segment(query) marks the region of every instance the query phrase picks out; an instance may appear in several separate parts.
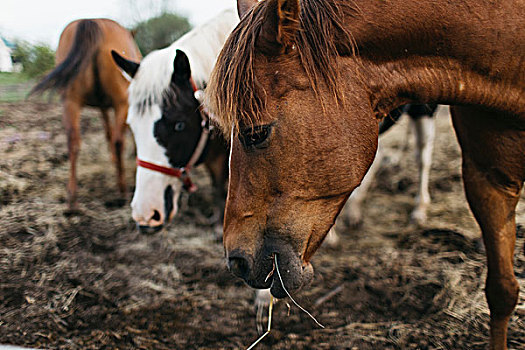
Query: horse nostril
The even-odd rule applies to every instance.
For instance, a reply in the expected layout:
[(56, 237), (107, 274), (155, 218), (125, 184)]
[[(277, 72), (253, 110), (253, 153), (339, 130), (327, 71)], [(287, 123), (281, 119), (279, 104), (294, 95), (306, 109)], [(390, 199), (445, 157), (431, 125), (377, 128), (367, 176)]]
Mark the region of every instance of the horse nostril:
[(248, 261), (245, 258), (237, 256), (233, 256), (235, 257), (229, 257), (228, 267), (231, 272), (235, 275), (241, 278), (246, 279), (248, 278), (250, 270)]
[(154, 213), (152, 217), (151, 216), (151, 220), (159, 221), (161, 220), (161, 216), (159, 212), (160, 211), (154, 210)]

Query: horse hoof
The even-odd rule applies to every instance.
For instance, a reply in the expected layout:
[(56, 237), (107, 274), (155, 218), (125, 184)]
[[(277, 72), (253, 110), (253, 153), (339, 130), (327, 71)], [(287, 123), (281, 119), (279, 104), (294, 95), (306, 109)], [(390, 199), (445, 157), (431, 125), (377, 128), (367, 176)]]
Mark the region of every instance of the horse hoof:
[(415, 210), (411, 213), (410, 218), (410, 222), (418, 227), (424, 226), (426, 224), (427, 218), (426, 212), (421, 210)]

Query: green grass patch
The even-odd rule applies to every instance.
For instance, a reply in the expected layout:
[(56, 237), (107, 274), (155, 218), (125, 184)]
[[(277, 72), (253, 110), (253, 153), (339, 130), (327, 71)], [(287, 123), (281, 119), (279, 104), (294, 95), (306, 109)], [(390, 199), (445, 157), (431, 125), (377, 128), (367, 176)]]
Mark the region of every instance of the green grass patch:
[(22, 73), (12, 73), (0, 72), (0, 85), (12, 85), (16, 84), (27, 83), (30, 79), (28, 76)]
[(10, 103), (23, 101), (26, 97), (31, 87), (29, 86), (26, 88), (13, 91), (2, 91), (2, 89), (0, 89), (0, 103)]
[(22, 73), (0, 73), (0, 102), (18, 102), (24, 100), (29, 92), (33, 85), (34, 81), (26, 75)]

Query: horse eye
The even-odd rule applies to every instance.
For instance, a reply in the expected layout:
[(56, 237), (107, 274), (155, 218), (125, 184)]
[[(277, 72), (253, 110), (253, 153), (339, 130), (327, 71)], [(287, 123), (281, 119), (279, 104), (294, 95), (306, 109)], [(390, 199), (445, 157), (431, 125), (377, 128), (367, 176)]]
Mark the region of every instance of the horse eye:
[(268, 124), (270, 125), (265, 125), (246, 128), (240, 131), (239, 138), (245, 149), (249, 149), (253, 147), (260, 149), (269, 147), (268, 137), (270, 136), (273, 124)]
[(175, 125), (174, 130), (176, 131), (180, 131), (184, 130), (185, 126), (185, 122), (179, 121), (180, 122), (176, 122)]

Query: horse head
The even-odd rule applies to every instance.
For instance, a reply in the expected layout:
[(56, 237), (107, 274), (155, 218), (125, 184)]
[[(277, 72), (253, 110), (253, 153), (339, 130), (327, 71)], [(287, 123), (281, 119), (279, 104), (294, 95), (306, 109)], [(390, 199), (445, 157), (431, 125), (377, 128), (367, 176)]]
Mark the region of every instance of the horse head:
[(129, 109), (127, 121), (133, 133), (137, 151), (137, 160), (136, 187), (131, 205), (133, 218), (143, 233), (156, 232), (177, 213), (177, 201), (184, 186), (188, 184), (186, 171), (199, 142), (204, 127), (200, 110), (200, 103), (196, 98), (189, 60), (183, 51), (177, 49), (172, 64), (166, 65), (165, 60), (174, 57), (164, 50), (160, 50), (151, 53), (139, 64), (127, 60), (119, 56), (116, 52), (112, 53), (116, 63), (132, 78), (129, 90)]
[[(297, 0), (270, 0), (261, 2), (252, 1), (254, 7), (238, 15), (243, 18), (226, 43), (215, 67), (207, 92), (209, 104), (224, 132), (231, 135), (230, 178), (224, 225), (224, 244), (230, 270), (255, 288), (271, 288), (273, 296), (285, 297), (283, 287), (275, 275), (271, 278), (276, 254), (285, 287), (289, 291), (297, 290), (311, 279), (314, 273), (309, 260), (320, 245), (352, 190), (359, 185), (373, 159), (377, 145), (378, 123), (367, 103), (362, 103), (366, 93), (356, 88), (351, 89), (354, 99), (345, 104), (336, 102), (343, 97), (338, 91), (332, 91), (322, 78), (335, 81), (344, 90), (350, 82), (337, 82), (338, 61), (331, 54), (337, 45), (326, 33), (337, 33), (340, 28), (335, 9), (319, 9), (308, 14), (323, 25), (323, 30), (310, 31), (300, 27), (300, 6)], [(317, 76), (310, 68), (316, 66), (323, 70)], [(247, 9), (246, 2), (237, 9)]]
[[(378, 121), (394, 108), (407, 103), (439, 103), (452, 105), (453, 124), (462, 150), (463, 181), (470, 206), (481, 228), (487, 251), (487, 274), (486, 295), (490, 311), (490, 349), (507, 349), (507, 325), (518, 300), (519, 284), (513, 272), (513, 253), (516, 240), (515, 210), (525, 176), (524, 160), (525, 78), (523, 67), (525, 42), (524, 2), (517, 0), (490, 2), (445, 0), (432, 2), (397, 0), (382, 1), (314, 0), (238, 0), (242, 20), (228, 40), (217, 62), (207, 93), (208, 104), (224, 131), (231, 135), (230, 183), (224, 221), (224, 245), (231, 270), (255, 288), (270, 288), (274, 296), (283, 297), (287, 289), (296, 290), (311, 278), (310, 258), (319, 246), (347, 197), (361, 181), (376, 153)], [(277, 265), (283, 278), (275, 279)]]

